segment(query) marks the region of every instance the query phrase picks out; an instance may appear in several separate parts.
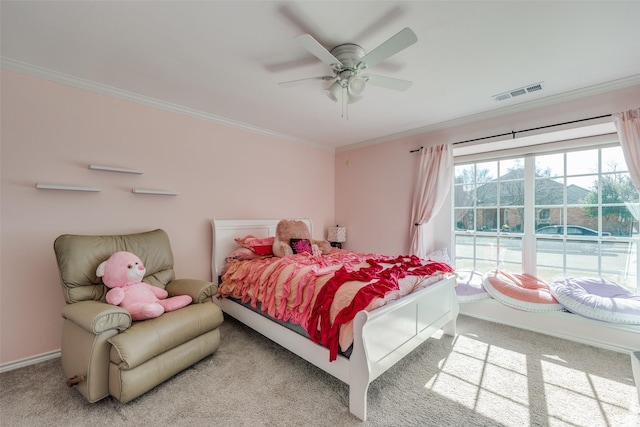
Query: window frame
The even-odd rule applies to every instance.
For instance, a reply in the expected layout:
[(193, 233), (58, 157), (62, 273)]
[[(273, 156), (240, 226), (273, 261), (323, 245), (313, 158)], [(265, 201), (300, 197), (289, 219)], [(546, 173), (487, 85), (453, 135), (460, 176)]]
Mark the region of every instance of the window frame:
[[(587, 150), (591, 148), (603, 148), (620, 146), (617, 133), (607, 133), (601, 135), (572, 139), (567, 139), (546, 143), (521, 146), (511, 149), (503, 149), (491, 151), (482, 151), (480, 146), (472, 154), (457, 155), (454, 147), (453, 170), (454, 178), (451, 185), (451, 194), (455, 195), (456, 184), (455, 179), (456, 167), (466, 165), (482, 163), (484, 161), (498, 161), (519, 158), (523, 158), (525, 171), (524, 182), (525, 195), (524, 208), (524, 226), (522, 231), (521, 254), (522, 273), (537, 275), (536, 245), (539, 238), (535, 233), (536, 219), (539, 215), (536, 208), (534, 191), (535, 179), (535, 157), (542, 155)], [(476, 229), (468, 231), (458, 230), (456, 224), (456, 210), (463, 207), (456, 207), (456, 197), (451, 197), (452, 245), (452, 258), (454, 262), (458, 257), (456, 251), (457, 237), (463, 235), (473, 236), (473, 264), (476, 268), (478, 259), (476, 237), (495, 237), (500, 241), (500, 229), (488, 234), (477, 230), (477, 218), (474, 217)], [(640, 235), (619, 239), (615, 237), (611, 240), (629, 241), (636, 246), (636, 287), (635, 292), (640, 294), (640, 262), (637, 251), (640, 246)], [(603, 253), (598, 253), (598, 271), (602, 271)], [(569, 234), (564, 234), (559, 240), (565, 242), (576, 236)], [(563, 272), (567, 272), (566, 250), (563, 254)], [(600, 231), (598, 238), (598, 246), (605, 238), (605, 234)], [(602, 216), (598, 215), (599, 224), (598, 229), (602, 231)], [(497, 204), (498, 211), (508, 206)], [(603, 177), (603, 171), (598, 169), (598, 177)], [(567, 209), (566, 199), (560, 208)], [(600, 199), (598, 205), (602, 208), (602, 203)], [(476, 203), (474, 210), (480, 207)], [(579, 239), (584, 236), (577, 236)]]

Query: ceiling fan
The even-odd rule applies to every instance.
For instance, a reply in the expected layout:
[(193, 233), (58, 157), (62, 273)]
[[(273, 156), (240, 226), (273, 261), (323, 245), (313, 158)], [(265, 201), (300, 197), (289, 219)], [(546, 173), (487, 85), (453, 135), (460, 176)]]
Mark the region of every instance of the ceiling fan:
[(367, 84), (395, 90), (406, 90), (412, 85), (411, 81), (369, 74), (364, 74), (364, 70), (368, 69), (398, 53), (416, 42), (418, 36), (409, 28), (405, 28), (368, 53), (360, 46), (352, 43), (341, 44), (335, 47), (330, 51), (323, 46), (312, 36), (308, 34), (303, 34), (295, 37), (296, 41), (303, 47), (332, 68), (333, 75), (307, 78), (278, 83), (282, 86), (288, 86), (311, 80), (319, 80), (333, 82), (324, 91), (330, 99), (337, 102), (340, 97), (343, 103), (351, 104), (361, 100)]

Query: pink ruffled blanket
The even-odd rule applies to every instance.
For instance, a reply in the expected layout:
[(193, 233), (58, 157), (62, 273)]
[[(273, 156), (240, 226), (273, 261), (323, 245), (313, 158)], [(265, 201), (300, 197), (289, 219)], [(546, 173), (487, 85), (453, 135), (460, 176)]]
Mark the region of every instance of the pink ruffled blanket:
[(341, 250), (322, 256), (301, 254), (284, 257), (261, 258), (249, 261), (234, 260), (229, 264), (218, 291), (218, 297), (234, 297), (257, 308), (261, 302), (261, 309), (275, 319), (297, 323), (306, 329), (311, 339), (329, 348), (331, 360), (335, 360), (339, 349), (346, 350), (353, 342), (352, 320), (359, 310), (369, 311), (437, 282), (454, 271), (448, 264), (421, 260), (414, 256), (389, 257), (384, 255), (359, 253)]

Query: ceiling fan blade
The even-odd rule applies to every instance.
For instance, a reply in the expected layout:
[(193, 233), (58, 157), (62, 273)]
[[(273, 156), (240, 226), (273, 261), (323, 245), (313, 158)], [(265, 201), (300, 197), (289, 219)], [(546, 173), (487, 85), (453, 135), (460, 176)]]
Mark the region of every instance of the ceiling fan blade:
[(396, 54), (411, 45), (417, 42), (417, 37), (411, 29), (407, 27), (402, 30), (383, 43), (360, 59), (360, 63), (364, 65), (367, 69), (379, 63)]
[(316, 80), (330, 81), (335, 79), (337, 77), (333, 76), (318, 76), (316, 77), (306, 78), (289, 81), (277, 83), (281, 86), (284, 87), (296, 86), (305, 83), (309, 81)]
[[(272, 63), (263, 65), (264, 69), (271, 73), (277, 73), (287, 71), (294, 69), (316, 65), (317, 63), (317, 58), (307, 55), (303, 58), (297, 59), (289, 61), (277, 62)], [(392, 68), (387, 66), (393, 62), (389, 61), (390, 62), (385, 63), (385, 70), (390, 69), (390, 72), (396, 72), (399, 71)]]
[[(389, 25), (394, 21), (406, 13), (406, 5), (392, 5), (389, 10), (381, 15), (376, 21), (372, 22), (364, 29), (356, 35), (351, 37), (352, 40), (363, 40), (375, 34), (379, 34), (382, 28)], [(306, 31), (310, 33), (317, 34), (310, 31)]]
[(401, 91), (407, 90), (412, 85), (411, 81), (404, 80), (382, 76), (374, 75), (366, 75), (367, 82), (372, 85), (389, 89)]
[(327, 64), (331, 66), (337, 65), (342, 66), (342, 63), (314, 38), (308, 34), (301, 34), (303, 35), (296, 36), (295, 39), (299, 44), (322, 61)]

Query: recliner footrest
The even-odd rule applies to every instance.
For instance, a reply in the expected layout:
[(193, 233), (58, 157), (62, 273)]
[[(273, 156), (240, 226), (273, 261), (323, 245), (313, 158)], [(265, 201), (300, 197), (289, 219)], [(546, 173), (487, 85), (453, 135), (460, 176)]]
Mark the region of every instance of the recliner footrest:
[(223, 321), (222, 311), (213, 302), (209, 301), (201, 304), (193, 304), (174, 311), (165, 313), (157, 318), (136, 322), (127, 330), (109, 339), (112, 346), (110, 357), (111, 362), (117, 365), (122, 369), (132, 369), (159, 355), (199, 336), (217, 328)]
[(133, 369), (124, 370), (111, 362), (109, 370), (109, 394), (122, 403), (127, 403), (150, 390), (160, 383), (165, 381), (180, 372), (215, 352), (220, 343), (220, 330), (218, 328), (161, 354)]

